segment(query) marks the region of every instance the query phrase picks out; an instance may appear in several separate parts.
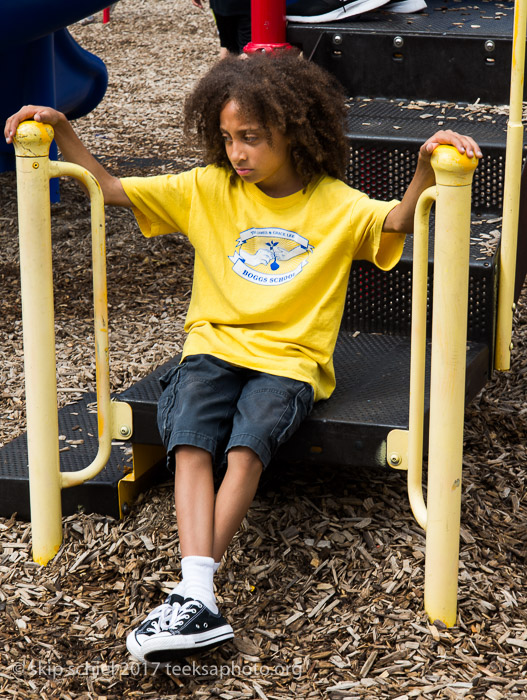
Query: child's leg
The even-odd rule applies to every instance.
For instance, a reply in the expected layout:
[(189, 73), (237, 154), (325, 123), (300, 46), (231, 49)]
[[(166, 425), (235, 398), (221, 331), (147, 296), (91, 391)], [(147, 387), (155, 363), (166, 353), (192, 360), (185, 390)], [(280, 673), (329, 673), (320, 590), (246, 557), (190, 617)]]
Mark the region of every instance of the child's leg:
[(213, 543), (212, 552), (215, 562), (220, 561), (234, 535), (237, 531), (253, 500), (262, 471), (262, 463), (258, 456), (248, 447), (233, 447), (228, 454), (227, 471), (218, 491), (214, 510)]
[(188, 445), (181, 445), (176, 448), (175, 453), (176, 472), (175, 477), (175, 504), (182, 561), (182, 585), (185, 597), (199, 600), (206, 604), (209, 609), (216, 613), (217, 609), (213, 588), (214, 560), (212, 556), (213, 546), (214, 490), (211, 455), (204, 449)]
[(211, 456), (206, 450), (196, 447), (183, 445), (176, 448), (175, 501), (176, 514), (180, 541), (181, 556), (194, 556), (213, 557), (214, 492), (214, 488)]
[(175, 502), (183, 557), (182, 566), (183, 580), (175, 587), (173, 595), (151, 613), (142, 624), (128, 635), (127, 644), (131, 653), (142, 661), (147, 659), (146, 652), (153, 655), (151, 660), (158, 661), (155, 654), (174, 644), (186, 650), (201, 648), (230, 639), (233, 635), (232, 629), (217, 612), (213, 590), (213, 574), (215, 570), (213, 551), (214, 494), (211, 455), (224, 450), (223, 445), (227, 443), (233, 414), (244, 380), (245, 371), (208, 355), (192, 355), (162, 378), (163, 392), (158, 404), (158, 428), (168, 453), (176, 458)]

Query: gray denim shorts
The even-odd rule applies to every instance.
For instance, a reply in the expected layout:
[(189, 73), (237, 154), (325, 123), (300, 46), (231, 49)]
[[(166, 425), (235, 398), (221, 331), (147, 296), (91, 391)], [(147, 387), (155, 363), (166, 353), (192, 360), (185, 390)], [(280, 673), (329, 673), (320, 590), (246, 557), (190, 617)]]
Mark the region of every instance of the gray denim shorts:
[(171, 463), (174, 448), (179, 445), (190, 445), (204, 449), (212, 455), (214, 464), (220, 466), (224, 464), (228, 452), (231, 448), (240, 446), (249, 447), (257, 454), (265, 469), (279, 446), (289, 438), (312, 409), (314, 392), (310, 384), (233, 365), (210, 355), (203, 354), (190, 356), (160, 379), (163, 391), (158, 404), (158, 428)]

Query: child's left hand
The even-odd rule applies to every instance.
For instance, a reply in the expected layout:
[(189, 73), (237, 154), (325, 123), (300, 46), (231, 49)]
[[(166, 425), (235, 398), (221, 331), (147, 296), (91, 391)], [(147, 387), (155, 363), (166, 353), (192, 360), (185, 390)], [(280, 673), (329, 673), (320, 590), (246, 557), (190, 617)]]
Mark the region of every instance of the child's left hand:
[(461, 154), (465, 154), (470, 158), (475, 157), (479, 159), (483, 155), (476, 141), (470, 137), (450, 130), (443, 130), (437, 132), (426, 141), (420, 148), (420, 157), (425, 160), (429, 161), (432, 154), (436, 147), (440, 145), (453, 145)]

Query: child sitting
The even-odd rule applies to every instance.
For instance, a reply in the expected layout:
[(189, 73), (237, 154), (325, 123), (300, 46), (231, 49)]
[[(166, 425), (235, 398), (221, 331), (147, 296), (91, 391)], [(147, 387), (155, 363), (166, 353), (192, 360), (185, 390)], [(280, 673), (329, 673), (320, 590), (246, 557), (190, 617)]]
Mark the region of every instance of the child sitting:
[[(415, 206), (420, 193), (435, 182), (430, 156), (437, 144), (451, 144), (467, 156), (482, 156), (472, 138), (441, 130), (421, 145), (416, 172), (401, 202), (376, 202), (344, 183), (348, 152), (344, 129), (345, 98), (331, 76), (315, 65), (287, 51), (270, 56), (252, 54), (244, 62), (230, 57), (218, 63), (199, 82), (185, 103), (185, 127), (201, 143), (208, 165), (175, 175), (119, 179), (109, 174), (83, 146), (64, 115), (47, 107), (25, 106), (7, 121), (5, 135), (10, 143), (20, 122), (31, 118), (54, 125), (56, 141), (65, 159), (89, 169), (99, 181), (107, 204), (133, 208), (142, 233), (147, 237), (174, 232), (185, 233), (195, 250), (195, 268), (182, 362), (164, 377), (157, 422), (168, 454), (175, 463), (175, 502), (182, 560), (182, 579), (164, 604), (158, 607), (127, 637), (128, 650), (141, 661), (166, 662), (216, 645), (233, 637), (233, 630), (215, 606), (213, 574), (252, 502), (260, 477), (281, 444), (290, 437), (318, 400), (328, 398), (334, 389), (333, 352), (344, 306), (350, 265), (355, 258), (370, 260), (386, 271), (398, 263), (406, 233), (412, 232)], [(213, 468), (227, 465), (218, 493), (214, 494)]]

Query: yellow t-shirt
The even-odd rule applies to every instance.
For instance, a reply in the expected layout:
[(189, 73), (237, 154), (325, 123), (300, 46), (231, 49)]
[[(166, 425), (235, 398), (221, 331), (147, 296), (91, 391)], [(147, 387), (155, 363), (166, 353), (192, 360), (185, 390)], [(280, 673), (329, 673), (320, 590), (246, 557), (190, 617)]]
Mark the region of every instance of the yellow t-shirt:
[(268, 197), (256, 185), (244, 183), (239, 177), (232, 186), (229, 173), (214, 165), (177, 174), (143, 178), (124, 178), (121, 183), (132, 203), (142, 233), (147, 237), (179, 231), (187, 236), (196, 250), (192, 294), (185, 325), (187, 335), (182, 356), (207, 353), (236, 365), (308, 382), (313, 386), (316, 400), (328, 398), (336, 385), (332, 357), (344, 307), (350, 266), (354, 258), (367, 259), (387, 271), (399, 261), (404, 241), (404, 234), (382, 233), (383, 221), (396, 203), (372, 200), (338, 180), (323, 175), (304, 190), (283, 198)]

